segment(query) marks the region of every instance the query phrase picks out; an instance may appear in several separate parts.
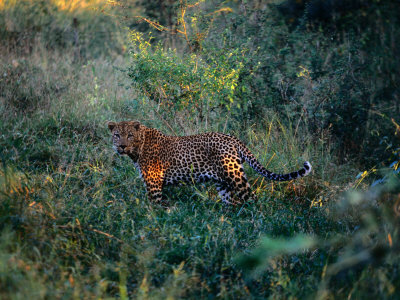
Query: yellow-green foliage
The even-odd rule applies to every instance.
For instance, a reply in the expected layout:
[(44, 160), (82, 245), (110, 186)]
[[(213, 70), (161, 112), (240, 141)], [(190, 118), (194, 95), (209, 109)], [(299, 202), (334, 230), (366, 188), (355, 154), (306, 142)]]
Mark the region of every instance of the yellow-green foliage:
[(214, 57), (204, 60), (200, 54), (191, 53), (183, 56), (173, 49), (164, 50), (161, 44), (153, 46), (151, 38), (145, 39), (144, 35), (133, 30), (131, 34), (132, 48), (132, 58), (131, 65), (128, 70), (128, 74), (137, 90), (141, 91), (146, 98), (157, 103), (167, 115), (167, 118), (173, 119), (176, 113), (181, 113), (181, 118), (188, 118), (200, 124), (217, 121), (220, 114), (229, 112), (233, 106), (240, 109), (246, 103), (235, 96), (238, 80), (243, 67), (242, 58), (246, 53), (245, 49), (232, 51), (228, 53), (216, 53)]

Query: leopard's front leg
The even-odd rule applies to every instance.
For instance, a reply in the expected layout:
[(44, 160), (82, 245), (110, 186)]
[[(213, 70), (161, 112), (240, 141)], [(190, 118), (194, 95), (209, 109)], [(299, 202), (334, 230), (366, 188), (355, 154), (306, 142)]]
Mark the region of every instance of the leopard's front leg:
[(161, 203), (162, 201), (162, 182), (157, 181), (153, 180), (148, 180), (150, 181), (146, 181), (146, 188), (149, 199), (157, 203)]
[(164, 180), (164, 171), (160, 168), (159, 168), (157, 164), (153, 164), (155, 165), (149, 166), (143, 170), (143, 178), (145, 183), (148, 196), (150, 200), (155, 202), (157, 203), (161, 203), (163, 199), (162, 195), (162, 191)]

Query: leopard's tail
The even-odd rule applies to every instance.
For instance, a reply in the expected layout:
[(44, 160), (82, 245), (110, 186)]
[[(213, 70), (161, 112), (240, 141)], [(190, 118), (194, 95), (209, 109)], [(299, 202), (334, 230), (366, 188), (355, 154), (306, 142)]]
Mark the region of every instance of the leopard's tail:
[(295, 179), (306, 176), (311, 172), (312, 168), (311, 164), (307, 160), (304, 164), (303, 168), (297, 171), (285, 174), (277, 174), (272, 172), (268, 170), (258, 162), (254, 155), (250, 152), (244, 144), (240, 143), (240, 145), (237, 149), (240, 155), (242, 160), (244, 160), (256, 171), (261, 175), (268, 179), (278, 181), (287, 181)]

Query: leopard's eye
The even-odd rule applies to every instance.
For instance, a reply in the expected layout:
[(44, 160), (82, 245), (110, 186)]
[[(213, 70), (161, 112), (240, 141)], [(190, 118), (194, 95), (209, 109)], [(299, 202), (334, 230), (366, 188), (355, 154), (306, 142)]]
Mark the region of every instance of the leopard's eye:
[(133, 136), (133, 134), (128, 134), (128, 138), (132, 138)]
[(117, 138), (120, 138), (120, 135), (117, 133), (116, 133), (113, 135)]

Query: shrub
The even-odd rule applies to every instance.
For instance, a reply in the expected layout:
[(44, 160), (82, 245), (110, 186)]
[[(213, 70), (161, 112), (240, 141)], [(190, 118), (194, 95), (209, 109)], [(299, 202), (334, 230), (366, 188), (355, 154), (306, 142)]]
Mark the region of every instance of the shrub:
[(133, 31), (132, 36), (133, 49), (131, 65), (128, 69), (128, 75), (131, 79), (135, 88), (147, 99), (154, 102), (164, 118), (175, 121), (182, 126), (188, 119), (198, 128), (205, 124), (204, 127), (220, 118), (221, 115), (230, 114), (233, 109), (241, 109), (241, 107), (246, 106), (246, 102), (235, 96), (239, 78), (243, 70), (242, 58), (245, 53), (244, 49), (240, 51), (236, 49), (228, 52), (220, 50), (212, 56), (206, 56), (193, 53), (179, 54), (176, 50), (168, 49), (164, 50), (160, 44), (153, 46), (150, 39), (144, 39), (143, 34)]

